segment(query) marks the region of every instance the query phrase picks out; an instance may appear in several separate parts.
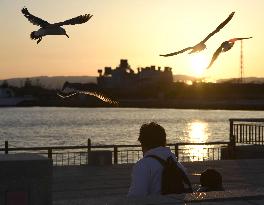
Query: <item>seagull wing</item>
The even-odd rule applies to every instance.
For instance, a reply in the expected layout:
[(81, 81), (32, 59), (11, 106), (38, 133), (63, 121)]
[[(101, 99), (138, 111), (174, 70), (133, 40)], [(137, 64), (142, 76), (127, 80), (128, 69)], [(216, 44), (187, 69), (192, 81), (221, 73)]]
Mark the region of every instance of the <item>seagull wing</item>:
[(70, 25), (81, 24), (86, 22), (94, 15), (86, 14), (85, 15), (81, 15), (74, 18), (72, 18), (68, 20), (62, 22), (54, 23), (53, 26), (57, 26)]
[(225, 21), (224, 21), (212, 32), (202, 41), (200, 42), (203, 43), (204, 43), (211, 37), (216, 33), (220, 31), (233, 17), (235, 13), (236, 12), (232, 12)]
[(46, 21), (29, 13), (28, 9), (27, 8), (23, 8), (21, 11), (22, 13), (32, 24), (37, 25), (43, 27), (49, 26), (50, 24)]
[(107, 97), (104, 95), (100, 93), (97, 92), (83, 91), (78, 92), (80, 93), (96, 97), (96, 98), (100, 99), (100, 100), (110, 104), (114, 104), (118, 105), (118, 102), (111, 99), (112, 98)]
[(207, 68), (207, 69), (211, 67), (214, 62), (218, 57), (222, 51), (222, 45), (224, 44), (221, 44), (221, 45), (214, 53), (210, 63)]
[(88, 95), (93, 96), (104, 102), (109, 103), (107, 104), (111, 104), (118, 105), (119, 104), (118, 101), (113, 100), (110, 98), (99, 92), (93, 91), (84, 91), (72, 89), (71, 91), (72, 91), (71, 93), (67, 94), (66, 95), (65, 91), (57, 92), (57, 96), (58, 96), (63, 99), (69, 98), (75, 95), (80, 94)]
[(229, 42), (234, 42), (238, 40), (240, 40), (249, 39), (253, 37), (247, 37), (245, 38), (234, 38), (229, 40)]
[(167, 57), (179, 54), (191, 49), (193, 49), (193, 47), (188, 47), (179, 51), (167, 54), (160, 55), (160, 56)]

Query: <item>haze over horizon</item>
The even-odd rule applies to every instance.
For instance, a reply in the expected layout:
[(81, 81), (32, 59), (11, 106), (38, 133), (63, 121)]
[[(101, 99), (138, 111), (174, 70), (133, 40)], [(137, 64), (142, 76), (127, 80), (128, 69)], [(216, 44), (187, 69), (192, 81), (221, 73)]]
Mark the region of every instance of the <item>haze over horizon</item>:
[[(2, 29), (0, 43), (1, 47), (0, 54), (0, 79), (4, 79), (20, 77), (47, 76), (97, 76), (97, 70), (102, 69), (106, 66), (116, 67), (121, 59), (127, 59), (133, 69), (154, 65), (163, 67), (168, 66), (173, 68), (173, 74), (197, 76), (214, 80), (224, 78), (239, 78), (240, 58), (240, 42), (236, 42), (233, 48), (229, 51), (220, 55), (214, 64), (210, 69), (197, 72), (199, 59), (203, 59), (204, 63), (208, 64), (214, 52), (222, 42), (237, 37), (246, 37), (253, 36), (253, 39), (243, 41), (244, 53), (244, 77), (264, 77), (263, 69), (264, 63), (262, 57), (264, 29), (262, 29), (264, 1), (260, 0), (245, 1), (239, 0), (232, 0), (212, 1), (208, 0), (192, 1), (169, 0), (165, 2), (161, 0), (137, 0), (133, 1), (123, 0), (103, 0), (99, 1), (93, 0), (88, 1), (82, 0), (73, 1), (67, 0), (63, 1), (39, 0), (32, 2), (22, 0), (20, 1), (0, 0), (1, 17), (0, 22)], [(32, 24), (22, 15), (21, 10), (25, 6), (34, 15), (52, 23), (65, 20), (83, 14), (90, 14), (94, 15), (87, 23), (73, 26), (64, 26), (70, 38), (63, 36), (46, 36), (38, 45), (28, 37), (32, 31), (37, 30), (39, 27)], [(232, 11), (236, 12), (232, 20), (222, 29), (206, 42), (207, 49), (197, 54), (189, 55), (187, 52), (179, 55), (166, 58), (158, 56), (165, 53), (173, 52), (198, 43), (217, 27)]]

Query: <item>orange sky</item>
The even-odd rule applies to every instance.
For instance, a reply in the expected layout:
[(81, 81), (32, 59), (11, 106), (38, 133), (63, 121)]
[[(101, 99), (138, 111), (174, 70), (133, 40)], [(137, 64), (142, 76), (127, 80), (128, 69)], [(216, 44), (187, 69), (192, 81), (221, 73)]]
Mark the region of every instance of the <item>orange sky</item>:
[[(201, 0), (197, 1), (191, 0), (106, 0), (61, 0), (57, 1), (49, 0), (20, 1), (8, 0), (0, 0), (1, 15), (0, 22), (1, 29), (0, 48), (0, 79), (18, 77), (72, 75), (97, 75), (97, 70), (107, 66), (117, 67), (121, 58), (127, 59), (134, 70), (139, 66), (143, 67), (152, 65), (173, 67), (173, 74), (198, 75), (212, 81), (221, 78), (239, 77), (240, 57), (240, 43), (236, 43), (230, 51), (221, 54), (213, 66), (207, 71), (196, 72), (197, 66), (193, 61), (194, 56), (186, 53), (167, 58), (160, 57), (159, 54), (173, 52), (198, 43), (217, 27), (232, 11), (236, 12), (233, 18), (222, 30), (207, 41), (207, 49), (200, 54), (208, 63), (213, 53), (223, 41), (236, 37), (243, 37), (254, 36), (249, 40), (244, 42), (244, 71), (245, 77), (264, 77), (264, 61), (262, 53), (264, 31), (263, 26), (264, 16), (263, 12), (264, 0)], [(64, 27), (71, 38), (63, 36), (46, 36), (38, 45), (29, 38), (29, 33), (39, 28), (27, 21), (20, 11), (25, 5), (32, 14), (51, 22), (62, 21), (82, 14), (89, 13), (95, 15), (86, 24)]]

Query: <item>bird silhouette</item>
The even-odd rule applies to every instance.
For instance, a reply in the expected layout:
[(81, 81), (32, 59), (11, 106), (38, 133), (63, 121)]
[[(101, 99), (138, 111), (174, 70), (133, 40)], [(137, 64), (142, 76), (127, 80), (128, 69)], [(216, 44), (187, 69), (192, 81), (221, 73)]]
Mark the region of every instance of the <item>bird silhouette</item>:
[(111, 99), (112, 98), (107, 97), (104, 95), (100, 93), (96, 92), (84, 91), (80, 91), (76, 90), (76, 91), (69, 94), (61, 93), (57, 92), (57, 96), (59, 96), (59, 97), (64, 99), (67, 98), (71, 97), (78, 94), (88, 95), (93, 96), (106, 103), (114, 105), (116, 105), (120, 104), (116, 101)]
[(88, 14), (82, 15), (80, 15), (74, 18), (60, 22), (52, 24), (44, 20), (29, 13), (28, 9), (27, 8), (23, 8), (21, 11), (24, 16), (33, 24), (41, 27), (39, 30), (31, 32), (30, 36), (32, 40), (37, 40), (37, 44), (41, 41), (43, 36), (50, 35), (66, 35), (69, 39), (69, 37), (67, 34), (65, 29), (60, 26), (66, 25), (70, 25), (81, 24), (87, 22), (93, 15)]
[(114, 105), (118, 105), (119, 104), (118, 101), (116, 101), (106, 96), (101, 92), (96, 90), (97, 89), (86, 90), (88, 89), (82, 90), (76, 89), (69, 86), (70, 87), (64, 87), (61, 92), (57, 92), (57, 96), (58, 96), (63, 99), (69, 98), (74, 96), (78, 94), (88, 95), (93, 96), (106, 103)]
[(222, 22), (219, 26), (204, 39), (200, 42), (194, 46), (188, 47), (176, 52), (171, 53), (162, 55), (159, 56), (167, 57), (177, 55), (186, 51), (191, 50), (189, 53), (189, 54), (199, 52), (205, 49), (206, 47), (205, 42), (211, 37), (222, 29), (233, 17), (235, 13), (236, 12), (232, 12), (227, 18), (227, 19)]
[(215, 60), (217, 59), (221, 52), (225, 52), (229, 50), (233, 47), (235, 42), (240, 40), (249, 39), (253, 37), (247, 37), (245, 38), (234, 38), (227, 41), (224, 41), (220, 46), (214, 53), (212, 57), (211, 61), (207, 68), (207, 69), (211, 67)]

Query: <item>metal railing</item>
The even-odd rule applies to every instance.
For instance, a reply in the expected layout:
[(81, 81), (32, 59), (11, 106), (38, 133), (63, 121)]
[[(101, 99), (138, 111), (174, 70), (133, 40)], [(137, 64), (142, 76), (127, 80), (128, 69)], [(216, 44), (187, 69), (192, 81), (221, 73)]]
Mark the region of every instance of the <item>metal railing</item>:
[[(8, 141), (5, 142), (5, 148), (0, 148), (0, 152), (4, 152), (5, 154), (14, 153), (35, 153), (40, 154), (49, 158), (53, 160), (53, 165), (56, 166), (81, 165), (89, 164), (88, 158), (91, 151), (107, 150), (112, 152), (112, 160), (113, 164), (121, 164), (134, 163), (142, 157), (142, 153), (140, 145), (91, 145), (91, 141), (92, 140), (88, 139), (87, 145), (71, 146), (64, 146), (42, 147), (15, 147), (9, 146)], [(193, 161), (216, 160), (221, 160), (221, 149), (228, 146), (230, 142), (208, 142), (206, 143), (182, 143), (168, 144), (168, 145), (178, 158), (179, 161)]]
[(262, 118), (252, 118), (248, 119), (229, 119), (230, 123), (230, 141), (235, 147), (235, 143), (248, 144), (254, 144), (263, 145), (264, 143), (264, 119)]

